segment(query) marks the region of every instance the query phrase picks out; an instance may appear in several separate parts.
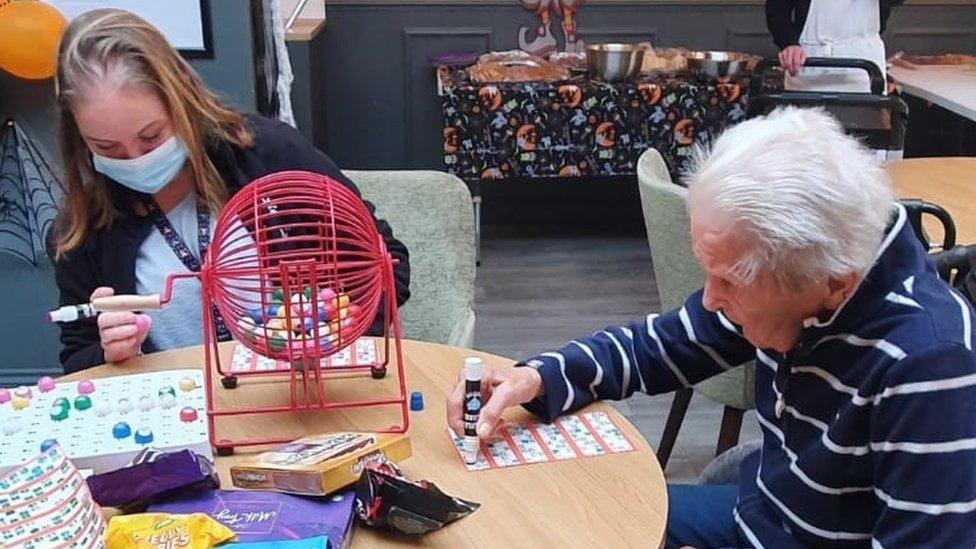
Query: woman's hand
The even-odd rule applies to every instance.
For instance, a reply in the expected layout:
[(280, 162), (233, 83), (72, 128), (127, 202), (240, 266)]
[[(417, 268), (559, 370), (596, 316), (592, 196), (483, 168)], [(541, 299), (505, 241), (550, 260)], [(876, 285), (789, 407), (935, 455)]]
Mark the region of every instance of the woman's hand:
[(797, 76), (800, 70), (803, 66), (806, 60), (806, 56), (801, 46), (797, 45), (792, 45), (785, 48), (779, 52), (778, 57), (781, 66), (793, 76)]
[[(147, 315), (128, 312), (104, 312), (99, 314), (97, 321), (99, 329), (100, 342), (104, 352), (105, 361), (111, 363), (122, 362), (138, 354), (147, 336), (152, 321)], [(91, 300), (101, 297), (106, 297), (114, 295), (114, 289), (109, 287), (98, 287), (91, 295)]]

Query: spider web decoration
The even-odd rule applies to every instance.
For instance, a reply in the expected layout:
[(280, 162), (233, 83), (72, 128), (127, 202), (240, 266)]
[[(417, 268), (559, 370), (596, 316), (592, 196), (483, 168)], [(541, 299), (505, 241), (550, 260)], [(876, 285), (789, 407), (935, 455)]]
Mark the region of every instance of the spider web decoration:
[(0, 128), (0, 252), (13, 255), (37, 267), (39, 259), (46, 256), (45, 238), (55, 216), (64, 193), (63, 186), (33, 141), (13, 119), (7, 119)]

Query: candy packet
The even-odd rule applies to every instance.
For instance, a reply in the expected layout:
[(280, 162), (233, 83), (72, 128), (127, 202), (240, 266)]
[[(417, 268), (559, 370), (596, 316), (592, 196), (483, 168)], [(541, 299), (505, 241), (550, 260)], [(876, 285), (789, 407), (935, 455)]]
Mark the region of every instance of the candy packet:
[(366, 524), (412, 535), (421, 535), (438, 529), (477, 510), (481, 505), (445, 494), (429, 481), (414, 482), (406, 479), (396, 465), (379, 457), (365, 462), (363, 472), (356, 486), (356, 497), (355, 508), (358, 517)]
[(154, 512), (179, 514), (204, 513), (231, 529), (239, 542), (255, 542), (327, 537), (332, 549), (340, 548), (350, 536), (353, 523), (353, 508), (354, 492), (348, 491), (325, 497), (305, 497), (267, 491), (239, 490), (218, 490), (197, 493), (184, 498), (161, 501), (150, 506), (149, 511)]
[(234, 538), (234, 533), (229, 529), (205, 514), (197, 513), (186, 515), (174, 515), (162, 513), (145, 513), (130, 515), (122, 515), (111, 518), (108, 525), (105, 541), (105, 549), (157, 549), (161, 547), (168, 549), (207, 549)]
[(410, 439), (406, 434), (386, 433), (334, 432), (303, 437), (287, 444), (259, 454), (250, 456), (231, 466), (230, 473), (232, 484), (238, 488), (253, 490), (267, 490), (312, 496), (325, 496), (355, 483), (361, 475), (360, 460), (366, 456), (379, 455), (390, 461), (402, 461), (411, 455)]
[(162, 453), (147, 449), (136, 456), (128, 467), (105, 473), (89, 476), (87, 482), (94, 500), (102, 506), (117, 507), (129, 510), (143, 509), (150, 502), (156, 499), (204, 490), (211, 490), (219, 487), (219, 480), (212, 464), (208, 459), (189, 450)]

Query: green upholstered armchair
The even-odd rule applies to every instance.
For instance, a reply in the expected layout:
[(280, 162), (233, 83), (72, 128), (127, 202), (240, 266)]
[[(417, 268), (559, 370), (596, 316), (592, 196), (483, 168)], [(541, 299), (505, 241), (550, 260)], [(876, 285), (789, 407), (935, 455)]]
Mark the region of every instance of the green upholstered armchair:
[[(685, 204), (686, 188), (673, 183), (663, 159), (654, 148), (643, 153), (638, 162), (638, 181), (646, 229), (662, 310), (669, 310), (680, 307), (689, 295), (703, 286), (704, 276), (693, 256), (690, 239), (690, 223)], [(754, 406), (754, 363), (749, 363), (694, 385), (694, 390), (725, 406), (716, 455), (735, 445), (738, 440), (744, 411)], [(693, 389), (683, 389), (676, 392), (658, 451), (658, 458), (663, 469), (666, 465), (691, 398)]]
[(396, 237), (408, 247), (411, 270), (410, 298), (400, 310), (402, 334), (407, 338), (465, 347), (473, 346), (475, 321), (474, 302), (475, 258), (474, 225), (470, 193), (463, 181), (449, 174), (433, 171), (345, 171), (346, 175), (358, 186), (364, 198), (376, 206), (376, 216), (390, 222)]

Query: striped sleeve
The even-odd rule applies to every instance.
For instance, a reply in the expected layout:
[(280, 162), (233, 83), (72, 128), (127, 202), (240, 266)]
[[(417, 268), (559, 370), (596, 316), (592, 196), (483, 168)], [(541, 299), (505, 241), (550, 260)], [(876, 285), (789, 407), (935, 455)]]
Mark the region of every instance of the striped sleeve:
[(871, 421), (871, 446), (875, 469), (874, 491), (880, 513), (874, 532), (875, 546), (890, 547), (926, 546), (935, 547), (976, 547), (976, 405), (976, 356), (960, 344), (949, 344), (907, 357), (889, 370)]
[(584, 338), (572, 341), (560, 350), (544, 353), (521, 363), (538, 369), (542, 377), (546, 395), (524, 405), (528, 410), (548, 421), (599, 399), (622, 400), (637, 391), (653, 394), (669, 392), (690, 385), (750, 360), (755, 357), (755, 349), (744, 339), (735, 326), (722, 316), (703, 309), (700, 290), (689, 297), (682, 308), (659, 315), (651, 313), (643, 321), (620, 327), (611, 327)]

